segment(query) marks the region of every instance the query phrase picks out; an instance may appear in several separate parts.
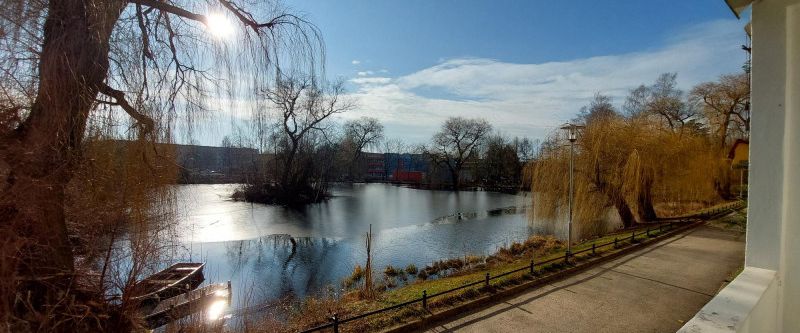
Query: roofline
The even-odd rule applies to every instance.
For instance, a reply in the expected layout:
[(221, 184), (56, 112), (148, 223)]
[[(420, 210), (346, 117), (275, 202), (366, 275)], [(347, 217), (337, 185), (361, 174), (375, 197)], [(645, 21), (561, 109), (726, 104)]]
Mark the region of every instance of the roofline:
[(739, 14), (734, 8), (732, 5), (729, 0), (725, 0), (726, 5), (728, 6), (731, 11), (736, 17), (737, 19), (741, 19), (740, 15)]
[(737, 18), (737, 19), (741, 19), (740, 14), (745, 9), (749, 6), (751, 6), (754, 1), (755, 0), (725, 0), (726, 3), (729, 8), (734, 14)]
[(738, 145), (743, 144), (747, 144), (749, 147), (749, 139), (736, 139), (736, 140), (729, 150), (728, 159), (733, 159), (735, 156), (735, 151)]

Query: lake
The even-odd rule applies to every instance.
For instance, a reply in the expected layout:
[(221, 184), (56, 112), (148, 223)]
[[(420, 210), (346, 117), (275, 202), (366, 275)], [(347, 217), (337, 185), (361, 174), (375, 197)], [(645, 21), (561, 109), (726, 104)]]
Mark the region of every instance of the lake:
[[(188, 250), (191, 261), (206, 261), (206, 279), (211, 282), (232, 281), (236, 294), (234, 306), (272, 301), (284, 297), (300, 297), (328, 290), (341, 290), (341, 280), (348, 276), (356, 264), (364, 264), (366, 257), (364, 236), (372, 224), (373, 238), (373, 263), (378, 277), (386, 265), (402, 267), (412, 263), (420, 267), (438, 259), (462, 257), (466, 254), (486, 255), (495, 252), (497, 248), (524, 239), (538, 231), (529, 224), (526, 209), (532, 199), (525, 193), (516, 195), (477, 191), (430, 191), (383, 184), (336, 185), (332, 189), (333, 197), (325, 202), (309, 205), (301, 209), (233, 201), (229, 198), (237, 184), (219, 185), (181, 185), (178, 190), (180, 238)], [(294, 252), (289, 236), (297, 240)]]

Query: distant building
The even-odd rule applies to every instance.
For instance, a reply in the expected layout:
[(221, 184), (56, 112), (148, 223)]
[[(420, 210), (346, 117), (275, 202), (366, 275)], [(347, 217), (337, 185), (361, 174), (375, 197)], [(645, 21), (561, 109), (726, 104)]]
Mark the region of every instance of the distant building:
[(406, 153), (402, 154), (392, 153), (384, 154), (384, 174), (388, 176), (384, 179), (388, 181), (405, 182), (413, 182), (418, 183), (422, 181), (429, 170), (429, 163), (423, 154), (410, 154)]
[(380, 153), (362, 153), (365, 159), (367, 164), (364, 179), (368, 181), (382, 181), (386, 180), (385, 158), (384, 154)]
[(257, 160), (258, 154), (258, 150), (250, 148), (201, 146), (191, 145), (182, 145), (174, 144), (176, 155), (177, 163), (183, 167), (196, 172), (238, 173), (251, 167), (253, 162)]
[[(243, 182), (247, 174), (251, 173), (262, 158), (256, 149), (237, 147), (222, 147), (170, 144), (156, 144), (157, 149), (163, 149), (174, 153), (175, 161), (180, 167), (180, 182), (187, 183), (216, 183)], [(131, 141), (123, 140), (108, 140), (113, 144), (125, 148)]]

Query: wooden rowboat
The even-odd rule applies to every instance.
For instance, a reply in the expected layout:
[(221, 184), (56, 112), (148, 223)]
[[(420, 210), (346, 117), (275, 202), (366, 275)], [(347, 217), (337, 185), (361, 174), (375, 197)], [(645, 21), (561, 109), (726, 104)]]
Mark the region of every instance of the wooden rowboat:
[(132, 286), (129, 292), (131, 301), (140, 303), (144, 306), (150, 305), (154, 305), (163, 300), (183, 294), (198, 287), (204, 281), (203, 270), (205, 263), (177, 263), (144, 279)]

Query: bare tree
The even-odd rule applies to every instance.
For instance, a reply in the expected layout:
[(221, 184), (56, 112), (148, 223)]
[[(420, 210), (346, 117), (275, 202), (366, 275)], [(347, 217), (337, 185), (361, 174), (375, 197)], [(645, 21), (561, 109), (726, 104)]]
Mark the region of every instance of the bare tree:
[(669, 130), (676, 131), (681, 131), (688, 122), (696, 116), (693, 108), (684, 101), (684, 94), (681, 90), (677, 88), (677, 73), (664, 73), (659, 76), (654, 84), (650, 86), (641, 85), (630, 92), (623, 107), (628, 116), (635, 118), (640, 117), (655, 117), (663, 122)]
[(343, 127), (344, 135), (343, 142), (344, 148), (348, 150), (350, 154), (348, 165), (349, 176), (352, 178), (354, 165), (358, 162), (365, 148), (378, 145), (383, 138), (383, 126), (378, 119), (371, 117), (362, 117), (356, 120), (351, 120), (346, 122)]
[(482, 154), (482, 158), (479, 163), (479, 175), (482, 186), (489, 188), (501, 189), (506, 188), (517, 188), (521, 179), (522, 162), (520, 159), (520, 152), (518, 149), (523, 141), (529, 145), (529, 141), (516, 138), (510, 140), (501, 135), (489, 135), (486, 140), (485, 148)]
[(538, 139), (533, 141), (526, 137), (520, 138), (515, 136), (512, 142), (515, 148), (515, 150), (520, 161), (523, 163), (527, 162), (534, 158), (536, 151), (537, 147), (540, 142)]
[(695, 87), (691, 93), (691, 98), (703, 107), (707, 119), (715, 129), (719, 149), (724, 149), (728, 141), (730, 133), (730, 127), (732, 123), (741, 129), (741, 135), (745, 137), (749, 136), (750, 124), (750, 87), (747, 73), (731, 75), (722, 75), (717, 82), (705, 82)]
[(581, 108), (578, 117), (577, 121), (588, 123), (619, 117), (619, 115), (612, 103), (611, 97), (598, 92), (596, 92), (589, 104)]
[(427, 149), (427, 153), (435, 163), (438, 163), (446, 166), (450, 172), (453, 189), (457, 191), (460, 187), (461, 175), (466, 163), (478, 157), (478, 149), (483, 140), (488, 136), (492, 129), (491, 125), (484, 119), (468, 119), (460, 117), (451, 117), (445, 121), (439, 132), (434, 135), (431, 148)]
[(389, 139), (383, 140), (382, 151), (385, 155), (384, 172), (384, 176), (386, 180), (391, 176), (390, 173), (393, 163), (399, 162), (395, 160), (389, 160), (394, 158), (394, 154), (399, 154), (408, 153), (410, 149), (409, 145), (406, 142), (399, 138), (391, 138)]
[(342, 98), (344, 90), (342, 81), (328, 86), (319, 86), (307, 77), (282, 76), (278, 81), (275, 87), (266, 90), (266, 97), (278, 110), (282, 132), (288, 144), (283, 161), (280, 182), (281, 190), (287, 195), (300, 190), (304, 181), (301, 176), (301, 170), (303, 166), (296, 163), (296, 159), (301, 148), (311, 131), (325, 131), (324, 121), (333, 115), (345, 112), (354, 108), (353, 102)]
[[(209, 100), (227, 96), (232, 99), (252, 97), (269, 84), (277, 65), (302, 67), (317, 72), (316, 64), (323, 55), (323, 45), (317, 29), (308, 22), (277, 7), (262, 6), (250, 12), (232, 0), (185, 1), (171, 0), (78, 0), (46, 1), (0, 0), (3, 10), (0, 16), (0, 113), (3, 124), (0, 129), (0, 169), (8, 171), (0, 172), (0, 207), (2, 259), (10, 264), (0, 267), (3, 281), (15, 281), (20, 295), (28, 294), (33, 308), (15, 308), (16, 315), (54, 309), (49, 307), (70, 296), (75, 264), (65, 217), (66, 189), (82, 159), (82, 149), (87, 127), (100, 110), (112, 109), (126, 115), (136, 137), (152, 142), (171, 140), (173, 124), (179, 116), (190, 120), (200, 112), (214, 109)], [(218, 20), (226, 17), (235, 21), (236, 36), (227, 41), (207, 37)], [(39, 315), (40, 322), (57, 322), (61, 319)], [(248, 80), (225, 80), (245, 74), (252, 75)], [(3, 310), (10, 310), (10, 299), (4, 299)]]
[(648, 107), (650, 96), (650, 91), (649, 87), (642, 84), (636, 88), (631, 90), (626, 98), (625, 102), (623, 105), (623, 110), (628, 117), (635, 118), (646, 117), (648, 114)]
[(383, 153), (388, 154), (399, 154), (408, 152), (409, 146), (405, 141), (399, 138), (391, 138), (383, 141), (382, 149)]

